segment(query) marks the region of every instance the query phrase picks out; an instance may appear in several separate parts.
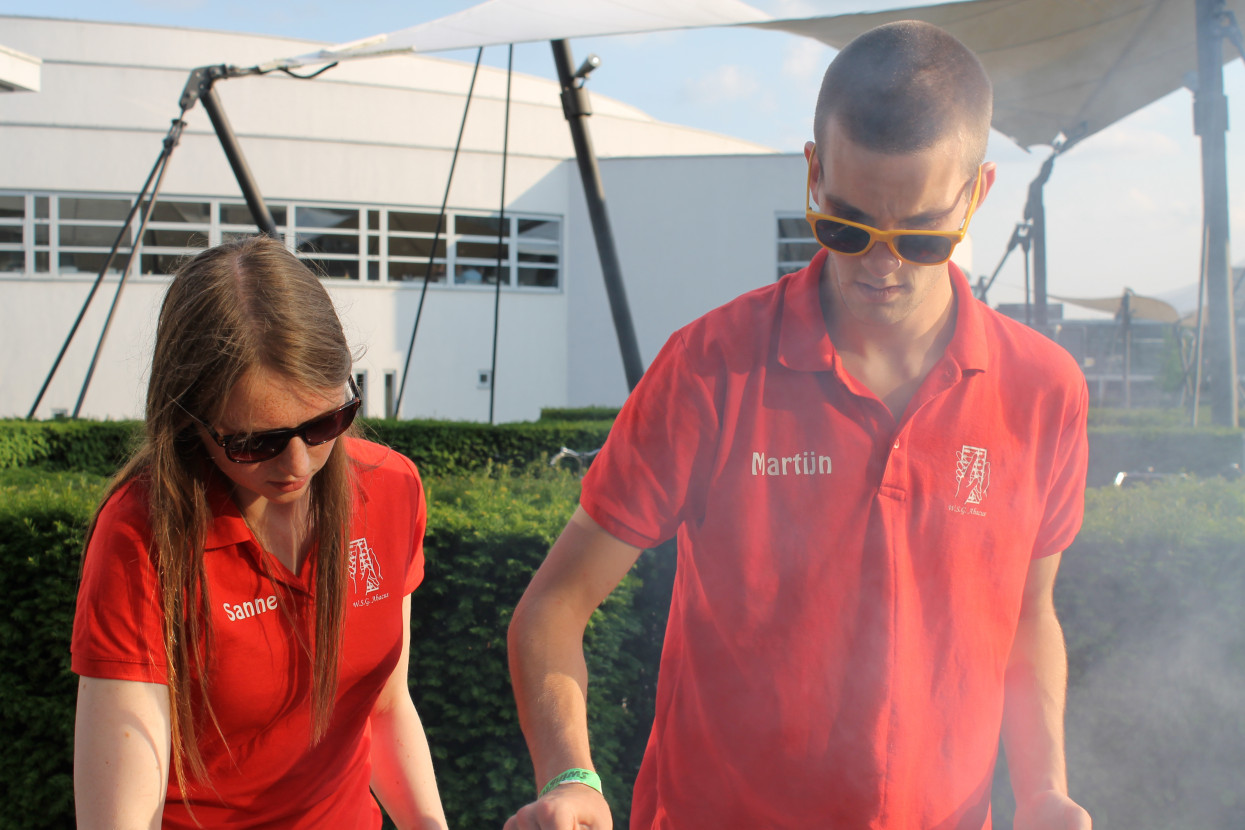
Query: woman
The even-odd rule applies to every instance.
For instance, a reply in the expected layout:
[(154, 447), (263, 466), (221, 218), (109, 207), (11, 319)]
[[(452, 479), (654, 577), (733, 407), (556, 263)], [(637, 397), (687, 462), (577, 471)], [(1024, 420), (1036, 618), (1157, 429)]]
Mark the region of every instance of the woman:
[(147, 399), (144, 442), (111, 485), (88, 535), (73, 635), (72, 669), (81, 676), (75, 730), (75, 795), (79, 827), (294, 827), (377, 828), (382, 823), (371, 789), (399, 827), (445, 827), (425, 735), (407, 689), (410, 595), (422, 578), (425, 505), (419, 476), (408, 458), (352, 436), (351, 424), (361, 402), (351, 376), (351, 356), (333, 305), (320, 281), (278, 242), (262, 237), (225, 244), (197, 255), (172, 280), (160, 313)]

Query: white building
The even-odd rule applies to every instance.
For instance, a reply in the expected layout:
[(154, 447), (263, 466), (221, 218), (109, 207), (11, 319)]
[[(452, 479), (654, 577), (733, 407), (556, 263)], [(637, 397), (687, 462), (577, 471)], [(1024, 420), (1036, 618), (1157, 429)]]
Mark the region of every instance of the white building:
[[(435, 252), (431, 248), (472, 66), (432, 57), (401, 56), (344, 64), (309, 82), (275, 74), (222, 81), (215, 86), (267, 202), (289, 245), (319, 265), (359, 354), (356, 370), (365, 380), (368, 416), (391, 412), (431, 254), (432, 271), (402, 405), (401, 416), (487, 420), (506, 78), (503, 70), (481, 67), (449, 198), (447, 227)], [(153, 168), (192, 67), (219, 64), (246, 66), (319, 48), (304, 41), (182, 29), (0, 16), (0, 45), (36, 64), (35, 88), (0, 96), (0, 417), (24, 416), (33, 403), (143, 182)], [(628, 105), (593, 95), (590, 121), (643, 360), (650, 361), (670, 333), (699, 314), (806, 261), (811, 249), (798, 195), (804, 159), (735, 139), (656, 121)], [(542, 406), (620, 404), (627, 390), (583, 193), (555, 82), (516, 74), (512, 89), (496, 378), (496, 421), (533, 419)], [(132, 258), (127, 244), (105, 280), (36, 415), (73, 411), (122, 268), (130, 271), (81, 414), (93, 417), (140, 417), (156, 312), (170, 271), (184, 255), (255, 228), (202, 105), (189, 111), (148, 228)]]

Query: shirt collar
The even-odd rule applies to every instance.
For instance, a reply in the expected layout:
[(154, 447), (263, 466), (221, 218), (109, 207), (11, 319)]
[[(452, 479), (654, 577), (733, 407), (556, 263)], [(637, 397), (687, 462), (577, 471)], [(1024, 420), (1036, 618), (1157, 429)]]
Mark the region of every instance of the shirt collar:
[[(783, 278), (783, 300), (780, 313), (778, 359), (782, 365), (793, 370), (809, 372), (834, 370), (838, 357), (827, 331), (820, 303), (819, 289), (821, 276), (828, 252), (822, 248), (805, 268)], [(987, 370), (989, 366), (989, 349), (985, 338), (984, 307), (973, 295), (967, 279), (953, 261), (948, 266), (957, 311), (955, 330), (944, 356), (962, 372)]]
[(214, 549), (227, 547), (253, 541), (253, 534), (230, 495), (230, 487), (223, 475), (211, 474), (207, 483), (207, 497), (212, 519), (208, 527), (205, 543), (205, 549)]

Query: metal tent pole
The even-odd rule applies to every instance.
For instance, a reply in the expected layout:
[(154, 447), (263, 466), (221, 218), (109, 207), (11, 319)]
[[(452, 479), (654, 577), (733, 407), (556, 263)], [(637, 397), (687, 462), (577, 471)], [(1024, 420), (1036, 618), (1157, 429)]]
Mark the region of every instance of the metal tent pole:
[[(125, 221), (117, 235), (107, 257), (96, 278), (38, 394), (27, 415), (28, 421), (33, 418), (64, 358), (108, 270), (112, 264), (137, 212), (141, 209), (151, 184), (162, 172), (180, 138), (185, 122), (181, 119), (185, 114), (184, 110), (173, 122), (164, 140), (161, 152), (129, 211)], [(131, 256), (138, 247), (137, 243), (131, 246)]]
[[(173, 129), (165, 140), (165, 149), (159, 170), (142, 214), (131, 248), (131, 254), (126, 267), (122, 269), (115, 294), (107, 312), (106, 318), (72, 414), (75, 419), (79, 417), (81, 410), (114, 318), (117, 306), (128, 276), (137, 267), (141, 267), (141, 262), (136, 261), (135, 254), (142, 250), (144, 233), (154, 209), (171, 154), (179, 139), (183, 122), (180, 118), (175, 120)], [(141, 198), (136, 204), (141, 204)]]
[(465, 127), (482, 57), (483, 47), (478, 47), (473, 73), (466, 96), (460, 127), (451, 159), (447, 181), (428, 257), (428, 262), (407, 350), (393, 414), (394, 419), (399, 418), (406, 385), (410, 370), (410, 364), (429, 284), (432, 278), (436, 260), (436, 254), (445, 222), (449, 196), (456, 166), (460, 153)]
[(1209, 366), (1213, 382), (1210, 390), (1213, 422), (1219, 425), (1236, 426), (1239, 418), (1237, 387), (1237, 361), (1235, 341), (1235, 309), (1230, 271), (1230, 253), (1226, 155), (1227, 99), (1223, 92), (1222, 47), (1226, 20), (1224, 0), (1196, 0), (1198, 57), (1198, 79), (1194, 99), (1195, 132), (1201, 139), (1204, 212), (1207, 229), (1206, 275)]
[(603, 187), (592, 143), (584, 121), (591, 111), (586, 90), (575, 80), (582, 79), (591, 69), (592, 63), (574, 74), (571, 69), (572, 60), (570, 48), (565, 40), (553, 40), (551, 44), (560, 84), (563, 110), (569, 125), (595, 238), (629, 389), (634, 389), (643, 374), (643, 367), (606, 207)]
[(238, 70), (225, 65), (204, 66), (193, 70), (182, 95), (182, 110), (190, 109), (196, 99), (201, 100), (217, 135), (257, 227), (264, 233), (274, 238), (280, 238), (276, 225), (251, 172), (236, 136), (213, 87), (214, 83), (221, 78), (235, 77), (242, 74), (258, 74), (250, 70)]
[[(511, 257), (503, 256), (504, 248), (506, 216), (505, 207), (510, 108), (514, 44), (509, 44), (503, 139), (497, 249), (497, 268), (494, 303), (494, 320), (492, 344), (492, 353), (489, 384), (489, 424), (495, 423), (494, 409), (496, 385), (497, 353), (500, 313), (500, 300), (503, 281), (503, 267), (508, 276), (509, 268), (506, 263)], [(517, 249), (517, 234), (512, 237), (512, 245)], [(515, 249), (513, 258), (518, 259), (518, 253)]]

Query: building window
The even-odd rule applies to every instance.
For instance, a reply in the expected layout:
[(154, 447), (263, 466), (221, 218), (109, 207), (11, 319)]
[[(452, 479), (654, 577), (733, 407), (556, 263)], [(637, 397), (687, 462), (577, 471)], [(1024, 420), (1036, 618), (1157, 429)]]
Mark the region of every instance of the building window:
[(361, 401), (360, 408), (360, 413), (365, 417), (369, 415), (369, 395), (368, 376), (366, 370), (359, 370), (354, 373), (354, 377), (356, 385), (359, 391), (359, 397)]
[[(443, 226), (450, 217), (441, 218), (437, 213), (415, 212), (389, 209), (386, 213), (385, 222), (378, 224), (387, 229), (387, 233), (377, 235), (376, 257), (386, 260), (388, 280), (402, 282), (428, 279), (435, 283), (445, 283), (448, 259), (446, 241), (448, 228)], [(381, 248), (387, 241), (387, 249), (382, 253)], [(437, 240), (435, 252), (433, 248), (434, 236)]]
[(13, 272), (21, 273), (27, 271), (25, 242), (28, 230), (27, 215), (27, 196), (15, 194), (0, 194), (0, 272), (8, 273)]
[(144, 275), (167, 275), (175, 272), (182, 262), (209, 246), (212, 233), (212, 206), (211, 202), (168, 200), (161, 199), (155, 203), (143, 235), (140, 258), (140, 273)]
[(777, 214), (777, 270), (776, 279), (805, 267), (820, 248), (803, 214)]
[[(561, 288), (561, 217), (509, 214), (500, 222), (498, 216), (457, 211), (442, 218), (434, 211), (385, 206), (358, 206), (281, 202), (267, 205), (286, 244), (321, 277), (371, 283), (419, 283), (428, 278), (432, 283), (458, 287), (495, 285), (499, 278), (504, 287), (535, 290)], [(108, 267), (109, 274), (120, 274), (130, 266), (130, 250), (140, 217), (121, 233), (133, 201), (125, 196), (0, 192), (0, 273), (12, 275), (57, 274), (98, 274), (120, 233), (121, 250)], [(243, 202), (192, 199), (170, 196), (157, 200), (138, 248), (138, 275), (165, 276), (174, 273), (182, 262), (210, 246), (256, 233), (249, 209)]]
[(394, 418), (396, 414), (397, 374), (395, 370), (388, 370), (384, 372), (384, 418)]

